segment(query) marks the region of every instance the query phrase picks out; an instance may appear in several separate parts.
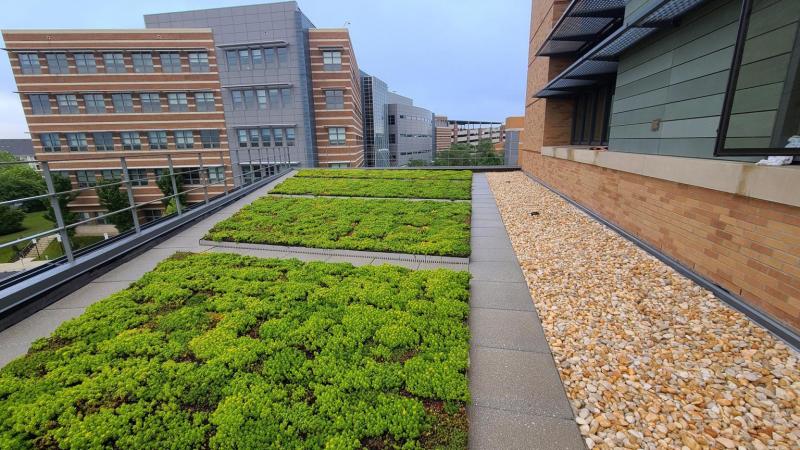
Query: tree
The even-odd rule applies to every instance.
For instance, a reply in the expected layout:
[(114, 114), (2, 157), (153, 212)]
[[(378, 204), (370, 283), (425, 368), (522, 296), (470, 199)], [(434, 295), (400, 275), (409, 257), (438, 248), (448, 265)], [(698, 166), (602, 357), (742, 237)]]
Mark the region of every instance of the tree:
[[(175, 207), (174, 197), (168, 197), (175, 194), (172, 188), (172, 179), (168, 172), (157, 179), (157, 184), (164, 196), (162, 202), (166, 208), (171, 202), (174, 209)], [(182, 192), (184, 189), (181, 176), (176, 173), (175, 178), (176, 187), (178, 192)], [(186, 193), (182, 193), (178, 195), (181, 206), (185, 208), (186, 204)], [(169, 209), (166, 210), (166, 215), (170, 214)]]
[(25, 213), (18, 208), (7, 205), (0, 205), (0, 235), (3, 235), (23, 230), (22, 223), (25, 217)]
[[(78, 221), (78, 215), (68, 209), (68, 204), (78, 196), (79, 192), (69, 192), (72, 188), (71, 181), (67, 176), (59, 174), (52, 174), (52, 179), (54, 187), (54, 191), (58, 193), (63, 193), (56, 196), (57, 201), (59, 205), (65, 225), (69, 225)], [(45, 201), (49, 208), (43, 217), (57, 224), (55, 213), (48, 199)], [(70, 235), (74, 234), (74, 227), (68, 230)]]
[(119, 180), (117, 179), (107, 179), (103, 178), (99, 186), (95, 189), (98, 196), (100, 205), (104, 207), (108, 212), (113, 213), (106, 218), (112, 224), (116, 226), (117, 230), (121, 233), (125, 232), (133, 227), (133, 219), (130, 210), (114, 213), (112, 212), (127, 208), (131, 206), (126, 192), (120, 189)]
[[(33, 169), (26, 163), (18, 164), (0, 164), (0, 201), (7, 201), (40, 195), (46, 193), (46, 187), (43, 178)], [(41, 210), (45, 208), (40, 200), (30, 200), (22, 204), (23, 209), (28, 212)], [(0, 154), (0, 162), (16, 162), (16, 158), (8, 152), (2, 151)]]

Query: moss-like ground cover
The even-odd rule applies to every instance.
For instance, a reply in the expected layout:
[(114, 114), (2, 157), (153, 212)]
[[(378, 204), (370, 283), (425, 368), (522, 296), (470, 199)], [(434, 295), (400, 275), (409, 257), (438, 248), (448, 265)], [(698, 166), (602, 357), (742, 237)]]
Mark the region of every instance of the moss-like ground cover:
[(363, 250), (448, 256), (468, 256), (470, 252), (470, 204), (465, 202), (449, 202), (319, 198), (295, 198), (266, 196), (258, 199), (229, 218), (218, 223), (210, 230), (205, 239), (217, 241), (298, 246), (333, 249)]
[(299, 177), (324, 178), (348, 178), (352, 179), (356, 178), (377, 179), (417, 179), (440, 180), (471, 180), (472, 176), (472, 172), (468, 170), (421, 170), (394, 169), (390, 170), (370, 169), (302, 169), (294, 176)]
[(90, 306), (82, 316), (62, 324), (51, 337), (35, 342), (28, 354), (0, 369), (0, 448), (236, 449), (293, 448), (466, 448), (466, 421), (464, 406), (470, 398), (465, 374), (468, 363), (468, 273), (445, 270), (414, 271), (394, 266), (362, 266), (215, 254), (180, 254), (167, 260), (126, 289)]
[(336, 196), (367, 197), (438, 199), (451, 199), (466, 200), (471, 198), (471, 180), (430, 180), (366, 179), (293, 177), (284, 181), (270, 192), (278, 194), (302, 194)]

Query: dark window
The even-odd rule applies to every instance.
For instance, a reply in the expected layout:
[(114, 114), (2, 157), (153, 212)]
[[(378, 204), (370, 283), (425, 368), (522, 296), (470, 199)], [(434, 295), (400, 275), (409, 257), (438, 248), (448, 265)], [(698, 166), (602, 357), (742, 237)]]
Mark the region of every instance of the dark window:
[(125, 67), (123, 53), (116, 52), (114, 53), (104, 53), (103, 57), (106, 73), (122, 73), (126, 72)]
[(196, 167), (191, 167), (193, 168), (188, 168), (179, 170), (179, 174), (182, 179), (184, 184), (189, 185), (198, 185), (202, 184), (202, 179), (200, 170)]
[(200, 137), (203, 148), (220, 148), (220, 139), (218, 130), (200, 130)]
[(395, 144), (396, 142), (396, 136), (393, 132), (392, 134), (389, 134), (389, 143), (391, 144)]
[(263, 128), (260, 130), (261, 134), (261, 138), (262, 144), (264, 147), (268, 147), (272, 145), (271, 144), (272, 138), (271, 140), (272, 133), (270, 128)]
[[(275, 146), (283, 146), (283, 130), (279, 128), (275, 128), (274, 130), (273, 128), (274, 142)], [(341, 129), (344, 130), (344, 128)]]
[(168, 108), (170, 112), (184, 112), (188, 111), (188, 99), (186, 93), (168, 93)]
[(257, 147), (260, 145), (259, 140), (259, 130), (254, 128), (255, 129), (250, 129), (248, 130), (249, 140), (249, 145), (252, 147)]
[(211, 167), (206, 169), (206, 175), (208, 179), (210, 184), (218, 184), (223, 183), (224, 179), (224, 167), (218, 167)]
[(103, 94), (85, 94), (84, 97), (85, 108), (87, 114), (102, 114), (106, 113), (106, 107), (104, 98)]
[(345, 127), (330, 127), (328, 129), (329, 145), (345, 145), (346, 141)]
[(324, 93), (325, 95), (326, 109), (344, 109), (344, 103), (343, 90), (325, 90)]
[(78, 187), (92, 187), (97, 185), (97, 181), (95, 172), (90, 170), (80, 170), (75, 172), (76, 180), (77, 178)]
[(150, 150), (162, 150), (167, 149), (167, 144), (168, 144), (166, 131), (148, 131), (148, 142)]
[(181, 61), (180, 54), (176, 52), (167, 52), (159, 54), (161, 61), (162, 68), (162, 72), (175, 73), (181, 72)]
[(78, 73), (96, 73), (97, 70), (96, 61), (93, 53), (75, 53), (74, 56)]
[(213, 92), (199, 92), (195, 94), (195, 102), (197, 111), (208, 112), (215, 111), (215, 103), (214, 96)]
[(45, 55), (48, 65), (48, 70), (50, 74), (65, 74), (69, 73), (69, 71), (66, 54), (62, 53), (48, 53)]
[(189, 149), (193, 148), (194, 144), (193, 133), (191, 130), (180, 130), (174, 132), (176, 148), (181, 149)]
[(594, 90), (581, 93), (576, 96), (573, 117), (573, 124), (570, 143), (574, 145), (606, 145), (608, 141), (609, 119), (610, 104), (612, 95), (611, 90), (611, 85), (603, 85)]
[(388, 117), (388, 121), (389, 125), (394, 125), (396, 122), (395, 115), (389, 115)]
[(280, 90), (278, 89), (272, 88), (274, 89), (269, 89), (269, 101), (270, 107), (275, 108), (281, 107), (280, 106)]
[(40, 138), (43, 148), (44, 152), (57, 152), (61, 151), (60, 137), (58, 133), (44, 133), (40, 134)]
[(161, 112), (160, 96), (159, 93), (141, 93), (140, 97), (142, 112), (152, 113), (156, 113)]
[(114, 113), (133, 113), (133, 104), (132, 95), (128, 93), (121, 93), (117, 94), (112, 94), (112, 103), (114, 107)]
[(115, 181), (122, 181), (122, 169), (106, 169), (101, 171), (101, 178), (105, 184), (111, 183)]
[(21, 71), (24, 74), (41, 74), (41, 69), (39, 59), (39, 55), (36, 53), (20, 53), (18, 55)]
[(121, 132), (120, 134), (122, 145), (123, 150), (141, 150), (141, 142), (139, 132)]
[(154, 71), (152, 58), (152, 54), (149, 52), (141, 52), (132, 54), (133, 66), (134, 72), (141, 73), (151, 73)]
[(110, 132), (97, 132), (93, 134), (93, 138), (96, 151), (113, 151), (114, 149), (113, 134)]
[(329, 51), (323, 51), (323, 69), (327, 71), (337, 71), (341, 70), (341, 51), (335, 50)]
[(70, 94), (63, 94), (61, 95), (57, 95), (57, 101), (60, 114), (77, 114), (79, 111), (79, 109), (76, 95)]
[(295, 144), (295, 129), (293, 128), (286, 128), (285, 131), (286, 141), (286, 145), (289, 146), (294, 146)]
[(32, 108), (32, 114), (37, 115), (51, 114), (51, 107), (49, 95), (45, 94), (32, 94), (28, 95)]
[(189, 59), (190, 69), (193, 72), (209, 72), (208, 52), (193, 52), (188, 54)]
[(148, 184), (147, 171), (146, 169), (128, 169), (128, 173), (133, 186), (144, 186)]

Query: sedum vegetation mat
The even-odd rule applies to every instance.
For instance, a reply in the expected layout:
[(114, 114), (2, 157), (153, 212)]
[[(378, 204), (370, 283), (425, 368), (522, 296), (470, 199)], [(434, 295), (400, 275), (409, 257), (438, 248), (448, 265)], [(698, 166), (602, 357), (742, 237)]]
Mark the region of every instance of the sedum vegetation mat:
[(318, 248), (376, 251), (430, 255), (465, 257), (470, 255), (470, 223), (471, 205), (465, 202), (450, 202), (317, 198), (294, 198), (267, 196), (258, 199), (229, 218), (218, 223), (210, 230), (204, 239), (219, 241), (311, 247)]
[(327, 178), (292, 177), (285, 180), (270, 192), (278, 194), (344, 196), (359, 197), (413, 198), (467, 200), (471, 198), (471, 180), (423, 180), (372, 179)]
[(419, 271), (385, 265), (381, 267), (257, 258), (228, 254), (177, 254), (124, 290), (89, 307), (82, 316), (64, 323), (48, 338), (35, 342), (27, 355), (0, 369), (0, 448), (233, 449), (292, 448), (465, 448), (467, 437), (465, 407), (469, 394), (465, 373), (468, 363), (468, 273), (442, 269)]
[(472, 176), (472, 172), (468, 170), (436, 170), (394, 169), (390, 170), (372, 169), (302, 169), (294, 177), (329, 178), (344, 178), (355, 179), (359, 178), (370, 179), (410, 179), (447, 180), (471, 180)]

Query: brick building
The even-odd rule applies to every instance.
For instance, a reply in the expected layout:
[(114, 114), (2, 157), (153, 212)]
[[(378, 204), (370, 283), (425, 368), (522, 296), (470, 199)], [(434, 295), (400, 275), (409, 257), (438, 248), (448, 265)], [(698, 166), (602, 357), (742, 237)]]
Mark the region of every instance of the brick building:
[[(160, 216), (163, 208), (160, 202), (150, 203), (163, 195), (156, 184), (156, 179), (168, 171), (167, 153), (172, 155), (175, 171), (180, 172), (187, 190), (207, 179), (216, 184), (209, 189), (210, 196), (223, 192), (225, 178), (232, 182), (228, 146), (214, 43), (210, 29), (173, 29), (169, 30), (86, 30), (4, 31), (3, 36), (34, 145), (35, 158), (39, 161), (51, 161), (50, 170), (69, 177), (74, 187), (92, 187), (106, 179), (122, 179), (122, 166), (119, 157), (126, 157), (136, 203), (146, 203), (138, 211), (143, 221)], [(103, 212), (94, 189), (86, 189), (70, 206), (86, 220)], [(199, 189), (189, 194), (188, 202), (198, 202), (205, 193)]]
[[(798, 155), (797, 149), (784, 147), (800, 128), (796, 95), (800, 81), (795, 62), (800, 55), (800, 46), (795, 39), (800, 21), (800, 2), (739, 0), (683, 1), (643, 0), (634, 1), (534, 0), (532, 10), (525, 120), (519, 158), (522, 169), (734, 294), (766, 320), (800, 332), (800, 197), (800, 173), (797, 166), (771, 167), (752, 164), (768, 155)], [(589, 11), (593, 20), (584, 20)]]

